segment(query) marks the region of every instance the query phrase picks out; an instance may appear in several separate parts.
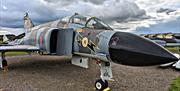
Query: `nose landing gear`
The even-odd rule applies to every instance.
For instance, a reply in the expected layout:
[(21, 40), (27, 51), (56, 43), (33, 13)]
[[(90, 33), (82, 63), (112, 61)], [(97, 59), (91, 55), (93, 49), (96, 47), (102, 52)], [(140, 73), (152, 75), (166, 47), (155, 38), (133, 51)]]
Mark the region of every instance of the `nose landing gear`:
[(100, 66), (101, 76), (100, 75), (101, 79), (98, 79), (95, 83), (95, 87), (97, 91), (110, 91), (110, 89), (108, 85), (108, 81), (106, 80), (113, 80), (112, 77), (111, 63), (109, 62), (105, 62), (98, 60), (96, 60), (96, 63)]

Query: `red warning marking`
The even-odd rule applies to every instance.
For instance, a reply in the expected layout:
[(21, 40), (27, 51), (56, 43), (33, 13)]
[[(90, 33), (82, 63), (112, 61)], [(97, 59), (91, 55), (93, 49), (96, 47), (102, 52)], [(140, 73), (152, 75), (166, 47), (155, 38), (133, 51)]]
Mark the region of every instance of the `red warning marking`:
[(39, 42), (40, 40), (40, 45), (42, 45), (43, 39), (41, 34), (40, 38)]

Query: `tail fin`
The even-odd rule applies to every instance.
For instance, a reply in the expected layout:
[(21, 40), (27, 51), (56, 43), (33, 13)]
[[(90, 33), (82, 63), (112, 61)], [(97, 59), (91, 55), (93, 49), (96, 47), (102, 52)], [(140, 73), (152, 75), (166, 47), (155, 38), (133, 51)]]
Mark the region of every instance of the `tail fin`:
[(3, 42), (7, 42), (9, 40), (5, 34), (3, 37)]
[(27, 31), (31, 29), (30, 28), (34, 27), (34, 25), (29, 17), (28, 13), (25, 13), (24, 20), (24, 27)]

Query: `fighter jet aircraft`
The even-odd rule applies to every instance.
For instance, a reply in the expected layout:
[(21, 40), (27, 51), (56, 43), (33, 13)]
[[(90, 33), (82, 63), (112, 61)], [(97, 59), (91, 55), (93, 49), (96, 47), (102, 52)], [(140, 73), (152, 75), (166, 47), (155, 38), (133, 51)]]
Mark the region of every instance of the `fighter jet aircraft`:
[(143, 36), (150, 39), (159, 44), (163, 46), (171, 47), (175, 47), (178, 46), (176, 47), (180, 46), (180, 40), (179, 36), (180, 34), (178, 33), (173, 33), (175, 34), (171, 33), (163, 33), (161, 34), (146, 34), (141, 36)]
[(45, 53), (51, 55), (56, 55), (61, 56), (63, 55), (72, 57), (71, 63), (81, 67), (88, 68), (88, 58), (93, 58), (100, 67), (101, 74), (100, 79), (95, 82), (95, 88), (99, 91), (107, 90), (108, 84), (107, 80), (112, 80), (113, 77), (111, 67), (111, 62), (114, 62), (118, 64), (122, 64), (132, 66), (146, 66), (155, 65), (172, 62), (179, 60), (173, 54), (159, 45), (155, 43), (150, 40), (131, 33), (115, 31), (108, 25), (98, 18), (95, 17), (83, 16), (76, 13), (72, 16), (65, 17), (65, 18), (50, 22), (36, 26), (32, 22), (27, 13), (24, 17), (24, 27), (26, 31), (25, 36), (21, 39), (15, 41), (9, 42), (9, 44), (5, 46), (0, 46), (1, 58), (0, 63), (2, 69), (6, 69), (7, 65), (7, 61), (5, 57), (5, 52), (14, 51), (28, 51), (32, 52), (34, 51), (38, 51), (42, 54)]

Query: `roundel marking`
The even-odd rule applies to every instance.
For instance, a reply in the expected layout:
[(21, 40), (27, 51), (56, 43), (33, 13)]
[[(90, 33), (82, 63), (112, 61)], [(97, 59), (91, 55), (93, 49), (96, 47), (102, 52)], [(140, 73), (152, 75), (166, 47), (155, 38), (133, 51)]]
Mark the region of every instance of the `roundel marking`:
[(88, 38), (86, 37), (85, 36), (82, 40), (82, 45), (83, 47), (87, 47), (88, 45)]

